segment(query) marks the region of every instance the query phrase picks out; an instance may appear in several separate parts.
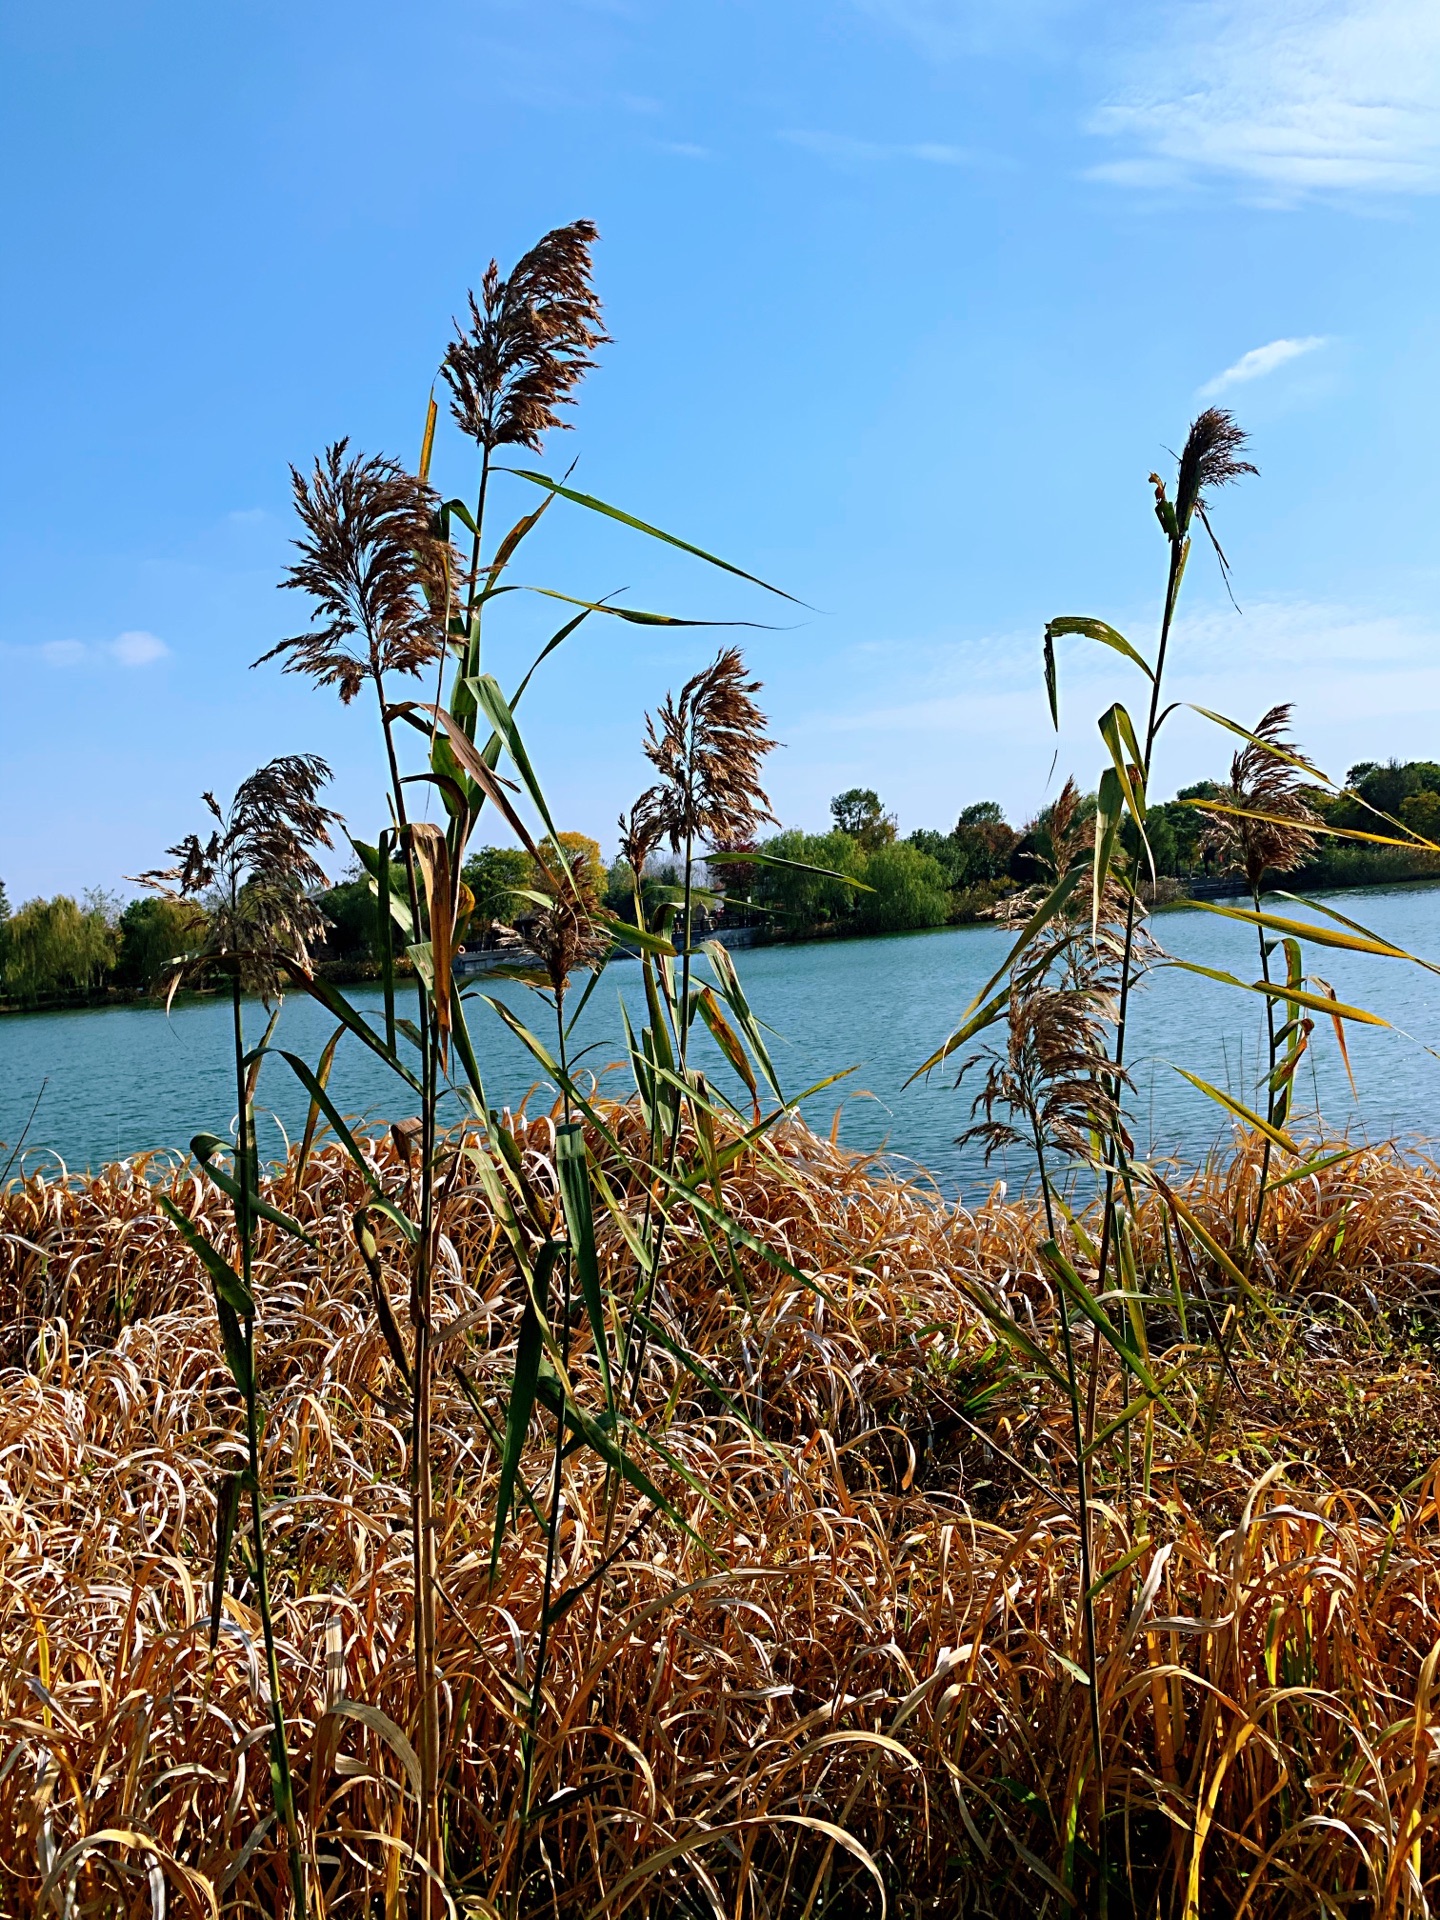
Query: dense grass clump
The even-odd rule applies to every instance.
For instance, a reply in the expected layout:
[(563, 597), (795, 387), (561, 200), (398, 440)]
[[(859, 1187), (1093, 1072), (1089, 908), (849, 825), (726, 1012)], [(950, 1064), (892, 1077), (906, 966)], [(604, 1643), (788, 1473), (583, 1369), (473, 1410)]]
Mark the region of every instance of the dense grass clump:
[[(447, 1880), (473, 1913), (879, 1913), (954, 1913), (1064, 1910), (1059, 1887), (1087, 1880), (1074, 1814), (1092, 1754), (1082, 1655), (1069, 1405), (1049, 1373), (991, 1337), (995, 1312), (1029, 1328), (1040, 1359), (1059, 1357), (1058, 1319), (1036, 1210), (1022, 1202), (960, 1211), (791, 1122), (718, 1177), (726, 1212), (754, 1241), (717, 1243), (702, 1207), (675, 1207), (635, 1399), (647, 1409), (635, 1450), (683, 1525), (581, 1447), (564, 1458), (543, 1709), (535, 1720), (530, 1829), (517, 1818), (527, 1725), (521, 1651), (540, 1624), (553, 1446), (538, 1409), (523, 1461), (517, 1523), (490, 1575), (497, 1470), (526, 1294), (471, 1149), (454, 1140), (434, 1273), (433, 1507), (443, 1552), (436, 1646)], [(1143, 1308), (1149, 1354), (1166, 1399), (1132, 1422), (1129, 1467), (1091, 1499), (1112, 1913), (1412, 1912), (1435, 1875), (1431, 1716), (1440, 1625), (1434, 1279), (1440, 1257), (1440, 1171), (1376, 1149), (1273, 1192), (1256, 1295), (1225, 1362), (1196, 1329), (1227, 1308), (1223, 1273), (1183, 1270)], [(289, 1882), (264, 1759), (271, 1723), (252, 1575), (235, 1568), (212, 1655), (204, 1570), (215, 1558), (215, 1467), (245, 1464), (245, 1426), (199, 1269), (156, 1200), (161, 1190), (224, 1246), (234, 1221), (200, 1176), (151, 1163), (80, 1179), (33, 1177), (0, 1198), (0, 1871), (5, 1912), (146, 1913), (162, 1882), (173, 1912), (283, 1912)], [(405, 1391), (349, 1221), (370, 1190), (347, 1153), (323, 1147), (266, 1185), (316, 1245), (261, 1223), (255, 1247), (261, 1452), (284, 1718), (319, 1910), (338, 1916), (407, 1912), (417, 1724)], [(1217, 1236), (1247, 1221), (1261, 1157), (1251, 1139), (1176, 1191)], [(588, 1140), (616, 1204), (596, 1225), (601, 1279), (623, 1296), (634, 1268), (624, 1236), (645, 1197), (603, 1137)], [(513, 1127), (537, 1199), (557, 1191), (555, 1120), (520, 1116)], [(606, 1398), (583, 1315), (570, 1328), (571, 1387), (597, 1420)], [(376, 1181), (402, 1205), (414, 1171), (390, 1132), (362, 1139)], [(1152, 1201), (1136, 1217), (1143, 1267), (1167, 1272), (1167, 1215)], [(1105, 1345), (1096, 1352), (1100, 1428), (1123, 1413), (1123, 1369)], [(645, 1125), (637, 1108), (601, 1108), (615, 1140)]]

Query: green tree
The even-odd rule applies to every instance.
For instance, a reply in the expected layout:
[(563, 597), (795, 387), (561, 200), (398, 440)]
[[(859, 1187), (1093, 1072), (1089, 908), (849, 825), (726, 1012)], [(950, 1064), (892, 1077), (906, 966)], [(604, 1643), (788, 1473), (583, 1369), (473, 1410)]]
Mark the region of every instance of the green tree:
[[(1392, 817), (1400, 817), (1405, 800), (1425, 790), (1440, 791), (1440, 765), (1427, 761), (1400, 762), (1392, 759), (1386, 763), (1363, 762), (1349, 768), (1345, 784), (1355, 791), (1368, 806)], [(1335, 816), (1336, 824), (1375, 831), (1374, 816), (1351, 801), (1342, 803)]]
[(1430, 841), (1440, 843), (1440, 792), (1427, 786), (1408, 796), (1402, 803), (1399, 816), (1405, 826)]
[[(828, 924), (843, 923), (853, 907), (856, 892), (842, 881), (790, 869), (758, 865), (750, 869), (752, 896), (758, 903), (776, 909), (781, 931), (810, 931)], [(837, 830), (825, 835), (809, 835), (791, 828), (763, 842), (759, 850), (774, 857), (864, 879), (867, 862), (865, 851), (853, 837)]]
[[(589, 836), (574, 831), (560, 831), (557, 836), (559, 846), (579, 885), (587, 897), (602, 898), (608, 881), (608, 873), (602, 858), (599, 843)], [(554, 883), (541, 872), (534, 861), (527, 863), (528, 880), (522, 883), (541, 891), (550, 891)], [(540, 843), (540, 852), (555, 866), (552, 858), (553, 844), (548, 834)]]
[(895, 841), (896, 824), (893, 816), (885, 814), (878, 794), (872, 789), (852, 788), (833, 798), (830, 807), (835, 829), (852, 837), (868, 852)]
[[(319, 896), (318, 904), (328, 924), (325, 935), (326, 952), (333, 957), (349, 961), (378, 959), (378, 898), (367, 877), (342, 882)], [(402, 870), (395, 875), (395, 897), (403, 898), (404, 875)], [(400, 929), (391, 923), (396, 949), (403, 943)]]
[(953, 834), (925, 828), (914, 830), (903, 843), (936, 862), (944, 874), (947, 887), (956, 890), (966, 885), (969, 878), (969, 858), (967, 849)]
[(908, 843), (898, 843), (876, 849), (865, 862), (863, 878), (871, 893), (855, 892), (852, 918), (857, 926), (867, 931), (888, 932), (943, 926), (950, 914), (950, 896), (945, 874), (939, 863)]
[(1011, 857), (1021, 836), (1009, 825), (998, 802), (982, 801), (970, 804), (961, 811), (951, 835), (959, 851), (958, 879), (951, 884), (966, 885), (1002, 880), (1007, 876)]
[(1201, 870), (1210, 864), (1209, 857), (1202, 852), (1199, 843), (1208, 818), (1200, 809), (1179, 804), (1188, 800), (1216, 798), (1222, 791), (1221, 784), (1213, 780), (1203, 780), (1181, 788), (1173, 802), (1165, 803), (1165, 810), (1173, 828), (1176, 846), (1176, 874), (1189, 874)]
[(533, 886), (532, 861), (522, 849), (487, 846), (481, 848), (466, 861), (461, 875), (474, 897), (472, 927), (486, 933), (495, 923), (511, 924), (524, 903), (515, 898), (515, 888)]
[(116, 930), (105, 904), (88, 899), (83, 906), (67, 895), (48, 900), (36, 899), (24, 904), (8, 921), (4, 973), (5, 990), (16, 999), (29, 1002), (61, 995), (94, 992), (103, 984), (113, 964), (118, 943)]
[(196, 903), (151, 897), (131, 901), (119, 916), (115, 978), (118, 985), (143, 991), (156, 983), (167, 964), (200, 943), (204, 932), (206, 916)]

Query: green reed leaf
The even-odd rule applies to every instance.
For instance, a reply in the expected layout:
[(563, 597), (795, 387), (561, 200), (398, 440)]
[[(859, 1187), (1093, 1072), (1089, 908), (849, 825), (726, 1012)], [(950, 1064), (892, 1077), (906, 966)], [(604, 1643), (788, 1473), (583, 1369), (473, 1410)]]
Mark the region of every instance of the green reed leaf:
[(1289, 1135), (1243, 1103), (1186, 1069), (1177, 1066), (1175, 1070), (1188, 1081), (1224, 1110), (1289, 1154), (1298, 1157), (1302, 1150)]
[(614, 1396), (609, 1360), (609, 1350), (595, 1232), (588, 1161), (583, 1123), (573, 1121), (556, 1129), (556, 1162), (563, 1207), (578, 1279), (602, 1376), (607, 1405), (613, 1412)]
[(761, 588), (796, 605), (806, 605), (793, 596), (711, 553), (641, 520), (636, 517), (593, 496), (565, 486), (540, 473), (519, 469), (499, 469), (541, 487), (573, 503), (609, 518), (682, 551)]

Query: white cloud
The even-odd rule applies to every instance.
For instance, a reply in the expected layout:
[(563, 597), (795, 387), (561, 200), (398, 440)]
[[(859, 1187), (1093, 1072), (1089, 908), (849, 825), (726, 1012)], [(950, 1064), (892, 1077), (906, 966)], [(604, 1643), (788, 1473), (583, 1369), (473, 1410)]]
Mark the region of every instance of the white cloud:
[(112, 641), (92, 646), (74, 639), (55, 640), (42, 643), (35, 649), (47, 665), (63, 669), (74, 668), (88, 661), (110, 660), (127, 669), (143, 668), (169, 656), (170, 650), (163, 641), (153, 634), (142, 630), (130, 630), (120, 634)]
[(1201, 397), (1215, 397), (1233, 386), (1267, 376), (1289, 362), (1318, 350), (1328, 344), (1326, 336), (1306, 336), (1294, 338), (1282, 338), (1246, 352), (1235, 362), (1199, 389)]
[(40, 648), (41, 655), (48, 665), (63, 668), (73, 667), (81, 663), (87, 656), (87, 648), (76, 640), (59, 640), (43, 643)]
[(133, 668), (147, 666), (167, 656), (170, 650), (157, 636), (142, 630), (122, 632), (108, 647), (107, 651), (122, 666)]
[(1196, 0), (1169, 11), (1166, 34), (1132, 59), (1127, 83), (1091, 120), (1091, 131), (1124, 142), (1132, 151), (1092, 171), (1098, 177), (1133, 186), (1168, 186), (1218, 176), (1241, 182), (1270, 203), (1293, 203), (1313, 194), (1433, 193), (1440, 190), (1440, 7), (1435, 0)]
[(947, 166), (959, 166), (975, 163), (977, 156), (963, 147), (938, 142), (886, 143), (818, 131), (786, 130), (779, 137), (840, 167), (855, 167), (900, 159)]

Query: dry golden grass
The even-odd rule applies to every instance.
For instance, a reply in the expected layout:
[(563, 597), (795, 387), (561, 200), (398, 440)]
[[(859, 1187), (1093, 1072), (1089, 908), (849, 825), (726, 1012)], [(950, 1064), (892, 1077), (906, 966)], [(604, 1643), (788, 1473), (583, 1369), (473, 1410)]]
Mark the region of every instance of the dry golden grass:
[[(954, 1212), (795, 1125), (725, 1177), (726, 1208), (820, 1283), (823, 1297), (743, 1250), (744, 1310), (693, 1217), (677, 1215), (655, 1313), (667, 1338), (700, 1358), (716, 1384), (703, 1386), (652, 1338), (640, 1402), (669, 1455), (634, 1450), (705, 1542), (703, 1549), (626, 1488), (608, 1534), (620, 1557), (555, 1624), (536, 1768), (537, 1827), (517, 1860), (523, 1658), (538, 1624), (545, 1535), (525, 1506), (489, 1581), (496, 1451), (454, 1375), (460, 1365), (492, 1422), (502, 1422), (522, 1295), (474, 1170), (461, 1158), (444, 1202), (434, 1434), (448, 1863), (462, 1910), (558, 1914), (851, 1915), (897, 1913), (1062, 1913), (1062, 1882), (1095, 1891), (1086, 1844), (1088, 1740), (1065, 1403), (993, 1345), (976, 1296), (1008, 1301), (1048, 1344), (1053, 1314), (1024, 1205)], [(1266, 1237), (1270, 1315), (1249, 1314), (1206, 1452), (1221, 1377), (1197, 1297), (1155, 1292), (1146, 1317), (1158, 1370), (1191, 1356), (1152, 1432), (1118, 1440), (1095, 1529), (1101, 1567), (1149, 1542), (1097, 1597), (1116, 1914), (1424, 1913), (1436, 1871), (1440, 1403), (1430, 1349), (1440, 1237), (1440, 1171), (1371, 1151), (1277, 1193)], [(155, 1176), (224, 1245), (225, 1211), (193, 1175), (139, 1166), (57, 1184), (37, 1177), (0, 1199), (0, 1911), (129, 1914), (287, 1913), (286, 1868), (271, 1816), (254, 1596), (231, 1593), (217, 1654), (207, 1648), (215, 1476), (241, 1462), (241, 1429), (204, 1279), (155, 1205)], [(365, 1195), (354, 1165), (327, 1148), (277, 1184), (321, 1249), (262, 1235), (258, 1265), (268, 1511), (287, 1724), (323, 1914), (387, 1917), (408, 1910), (415, 1724), (404, 1392), (377, 1326), (348, 1219)], [(567, 1463), (560, 1594), (599, 1564), (606, 1536), (604, 1468), (588, 1448)], [(1189, 1203), (1224, 1237), (1247, 1216), (1258, 1156), (1244, 1148), (1188, 1185)], [(516, 1122), (537, 1187), (552, 1185), (553, 1121)], [(630, 1268), (619, 1231), (604, 1225), (601, 1263), (623, 1304)], [(537, 1503), (548, 1485), (549, 1422), (534, 1425), (526, 1475)], [(581, 1395), (602, 1404), (582, 1316), (572, 1333)], [(384, 1135), (366, 1149), (397, 1195), (409, 1176)], [(1101, 1354), (1101, 1416), (1120, 1410), (1121, 1381)], [(1160, 1214), (1142, 1216), (1152, 1275), (1164, 1269)]]

